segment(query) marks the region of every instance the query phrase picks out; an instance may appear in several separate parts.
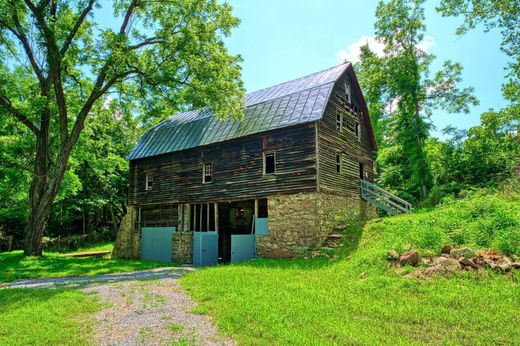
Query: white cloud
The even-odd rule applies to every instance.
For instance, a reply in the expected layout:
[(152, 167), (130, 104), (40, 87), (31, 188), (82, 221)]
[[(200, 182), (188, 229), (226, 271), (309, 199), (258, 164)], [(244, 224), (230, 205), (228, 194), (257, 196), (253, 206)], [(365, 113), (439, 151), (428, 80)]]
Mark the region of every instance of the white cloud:
[[(381, 57), (384, 56), (384, 44), (377, 40), (375, 36), (371, 36), (363, 35), (356, 41), (352, 43), (345, 48), (340, 50), (335, 54), (338, 60), (338, 63), (341, 63), (345, 61), (355, 62), (359, 62), (360, 60), (361, 47), (367, 44), (371, 50), (375, 52), (377, 56)], [(420, 49), (427, 52), (435, 45), (435, 41), (433, 37), (428, 35), (416, 46)]]

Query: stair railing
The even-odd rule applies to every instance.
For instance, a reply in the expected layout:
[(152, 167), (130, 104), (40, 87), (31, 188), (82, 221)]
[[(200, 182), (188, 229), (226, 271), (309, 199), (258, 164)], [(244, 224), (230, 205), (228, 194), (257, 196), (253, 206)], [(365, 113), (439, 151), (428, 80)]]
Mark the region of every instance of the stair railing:
[(412, 204), (369, 182), (360, 178), (361, 193), (361, 197), (365, 200), (382, 209), (392, 214), (406, 213), (410, 213), (412, 210)]

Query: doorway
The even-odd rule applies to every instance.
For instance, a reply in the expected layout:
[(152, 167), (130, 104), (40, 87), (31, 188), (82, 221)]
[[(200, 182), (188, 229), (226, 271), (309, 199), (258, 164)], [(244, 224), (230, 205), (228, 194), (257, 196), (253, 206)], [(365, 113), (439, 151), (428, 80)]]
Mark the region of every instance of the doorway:
[(218, 242), (219, 262), (224, 263), (228, 263), (239, 259), (241, 260), (247, 257), (251, 257), (251, 248), (256, 245), (251, 241), (254, 237), (252, 231), (254, 216), (254, 200), (247, 200), (243, 201), (218, 203), (218, 217), (219, 223)]
[(361, 180), (364, 180), (364, 167), (363, 163), (359, 163), (359, 176)]

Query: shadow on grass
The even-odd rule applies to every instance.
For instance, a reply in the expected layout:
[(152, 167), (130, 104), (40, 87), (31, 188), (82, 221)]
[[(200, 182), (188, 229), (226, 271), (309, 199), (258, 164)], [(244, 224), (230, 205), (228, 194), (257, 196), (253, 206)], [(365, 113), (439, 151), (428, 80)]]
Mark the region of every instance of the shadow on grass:
[(276, 259), (261, 258), (254, 260), (235, 264), (231, 264), (231, 266), (242, 266), (264, 268), (272, 268), (308, 270), (327, 267), (335, 264), (339, 261), (349, 258), (358, 248), (363, 232), (363, 228), (366, 222), (361, 222), (350, 224), (344, 232), (336, 232), (343, 235), (337, 247), (331, 250), (323, 250), (324, 256), (312, 258)]
[(158, 267), (172, 266), (172, 263), (164, 263), (103, 258), (83, 258), (63, 257), (56, 254), (45, 254), (41, 257), (25, 257), (21, 251), (16, 251), (7, 253), (0, 253), (0, 282), (8, 282), (19, 279), (34, 278), (45, 278), (75, 276), (88, 276), (121, 272), (128, 272), (153, 268)]

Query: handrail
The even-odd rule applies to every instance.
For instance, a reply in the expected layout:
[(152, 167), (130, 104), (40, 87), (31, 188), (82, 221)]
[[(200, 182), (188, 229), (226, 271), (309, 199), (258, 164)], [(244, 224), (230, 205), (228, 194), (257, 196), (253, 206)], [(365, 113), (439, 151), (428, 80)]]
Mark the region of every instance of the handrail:
[(393, 208), (398, 210), (391, 211), (394, 213), (403, 212), (408, 213), (412, 211), (412, 206), (409, 202), (402, 199), (379, 187), (365, 180), (360, 179), (360, 184), (362, 195), (362, 197), (376, 204), (380, 207), (386, 203), (385, 209), (389, 209)]

